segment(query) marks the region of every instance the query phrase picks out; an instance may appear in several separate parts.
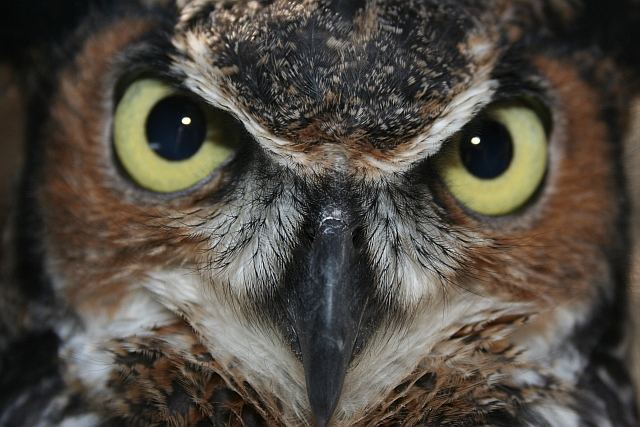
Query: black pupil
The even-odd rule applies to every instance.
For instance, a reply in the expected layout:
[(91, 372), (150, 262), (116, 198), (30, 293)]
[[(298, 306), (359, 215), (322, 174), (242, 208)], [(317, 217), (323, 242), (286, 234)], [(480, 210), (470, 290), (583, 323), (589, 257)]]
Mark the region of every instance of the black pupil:
[(174, 95), (166, 98), (157, 103), (148, 115), (146, 125), (146, 134), (148, 143), (152, 150), (160, 156), (171, 161), (178, 161), (190, 158), (200, 149), (205, 140), (207, 130), (205, 116), (197, 104), (186, 96)]
[(513, 143), (509, 131), (501, 124), (492, 120), (486, 120), (463, 134), (460, 144), (460, 154), (462, 162), (468, 171), (479, 179), (491, 179), (496, 178), (504, 173), (508, 168), (512, 160), (513, 154)]

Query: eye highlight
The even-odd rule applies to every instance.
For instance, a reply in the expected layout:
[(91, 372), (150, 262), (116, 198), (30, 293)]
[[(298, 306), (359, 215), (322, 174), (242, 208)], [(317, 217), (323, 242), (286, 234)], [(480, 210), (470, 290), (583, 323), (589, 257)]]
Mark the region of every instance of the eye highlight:
[(480, 214), (490, 216), (500, 216), (512, 213), (522, 206), (533, 196), (543, 179), (547, 168), (548, 146), (546, 130), (538, 114), (532, 109), (522, 105), (505, 105), (493, 107), (461, 131), (443, 150), (436, 162), (438, 171), (449, 190), (460, 202), (470, 209)]
[(113, 130), (114, 145), (117, 156), (127, 173), (141, 187), (158, 193), (168, 193), (186, 189), (201, 181), (232, 156), (239, 142), (239, 132), (234, 127), (233, 120), (225, 113), (204, 106), (200, 103), (159, 80), (151, 79), (142, 79), (134, 82), (127, 88), (115, 111)]

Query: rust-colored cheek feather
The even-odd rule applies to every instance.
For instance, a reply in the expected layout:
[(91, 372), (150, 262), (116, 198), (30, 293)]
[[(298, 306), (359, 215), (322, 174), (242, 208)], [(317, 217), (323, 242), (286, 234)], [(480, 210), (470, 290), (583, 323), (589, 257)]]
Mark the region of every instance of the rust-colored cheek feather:
[(27, 160), (7, 219), (0, 271), (0, 426), (352, 426), (635, 427), (638, 419), (628, 347), (634, 335), (629, 327), (631, 219), (623, 140), (633, 139), (631, 107), (640, 87), (637, 48), (640, 8), (634, 0), (616, 0), (605, 10), (592, 1), (558, 1), (319, 0), (137, 0), (50, 6), (51, 19), (41, 23), (18, 5), (0, 20), (2, 38), (16, 43), (17, 25), (34, 31), (22, 41), (25, 52), (3, 47), (0, 53), (21, 76), (27, 104)]

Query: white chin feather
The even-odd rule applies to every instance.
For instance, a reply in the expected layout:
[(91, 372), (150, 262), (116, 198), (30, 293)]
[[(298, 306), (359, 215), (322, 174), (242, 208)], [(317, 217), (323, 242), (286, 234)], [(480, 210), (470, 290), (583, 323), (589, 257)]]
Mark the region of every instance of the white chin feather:
[[(85, 384), (91, 397), (108, 394), (107, 384), (113, 365), (113, 355), (103, 347), (110, 339), (149, 334), (154, 327), (175, 322), (177, 316), (186, 319), (217, 362), (238, 380), (249, 382), (259, 395), (273, 396), (281, 402), (283, 418), (295, 425), (308, 418), (309, 411), (303, 368), (279, 333), (264, 323), (256, 324), (245, 317), (238, 301), (197, 273), (179, 269), (152, 273), (140, 291), (129, 298), (112, 317), (94, 316), (84, 319), (84, 328), (72, 327), (70, 323), (61, 324), (58, 329), (64, 341), (61, 354), (67, 365), (66, 377), (68, 381), (77, 380)], [(490, 320), (497, 317), (530, 312), (530, 307), (456, 291), (447, 296), (446, 307), (435, 299), (425, 302), (409, 324), (391, 334), (379, 333), (373, 336), (366, 349), (356, 360), (347, 376), (340, 403), (336, 411), (337, 419), (347, 420), (377, 404), (419, 366), (437, 368), (438, 356), (455, 353), (450, 335), (463, 326)], [(579, 310), (558, 308), (546, 314), (545, 321), (524, 326), (512, 338), (523, 351), (523, 362), (535, 363), (537, 369), (513, 371), (510, 381), (515, 384), (534, 385), (539, 381), (537, 372), (546, 372), (567, 382), (575, 381), (576, 370), (583, 364), (576, 363), (575, 352), (562, 343), (580, 320)], [(567, 421), (564, 425), (573, 425), (571, 415), (551, 407), (541, 406), (538, 412), (547, 419)], [(556, 325), (551, 332), (546, 325)]]

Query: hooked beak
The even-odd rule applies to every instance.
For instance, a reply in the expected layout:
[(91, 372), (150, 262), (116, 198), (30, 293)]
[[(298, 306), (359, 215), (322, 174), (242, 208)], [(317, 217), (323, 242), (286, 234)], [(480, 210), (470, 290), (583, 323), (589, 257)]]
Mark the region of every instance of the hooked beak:
[(294, 287), (295, 299), (293, 310), (294, 327), (302, 355), (308, 395), (316, 426), (323, 427), (329, 423), (339, 400), (347, 370), (352, 359), (368, 300), (367, 285), (371, 283), (362, 255), (354, 245), (353, 229), (345, 220), (333, 217), (325, 217), (320, 224), (314, 239), (297, 267), (299, 273)]

